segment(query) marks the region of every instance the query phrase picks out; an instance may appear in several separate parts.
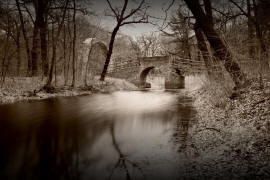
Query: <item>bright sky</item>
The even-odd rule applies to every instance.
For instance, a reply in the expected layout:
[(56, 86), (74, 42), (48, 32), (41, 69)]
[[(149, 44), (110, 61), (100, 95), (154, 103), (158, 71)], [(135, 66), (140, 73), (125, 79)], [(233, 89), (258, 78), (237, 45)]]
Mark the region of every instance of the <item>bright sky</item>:
[[(96, 1), (96, 0), (93, 3), (93, 10), (96, 11), (101, 19), (101, 23), (102, 27), (105, 27), (111, 30), (112, 30), (115, 25), (116, 21), (116, 20), (111, 17), (105, 16), (104, 13), (107, 8), (108, 11), (108, 5), (106, 1), (107, 0), (100, 0)], [(134, 24), (132, 25), (126, 25), (121, 27), (120, 32), (131, 36), (134, 37), (138, 36), (142, 34), (149, 33), (154, 31), (158, 31), (158, 28), (150, 24)], [(150, 15), (156, 17), (165, 19), (165, 13), (163, 9), (167, 9), (170, 4), (173, 0), (146, 0), (147, 3), (151, 6), (148, 11)], [(109, 0), (111, 1), (113, 6), (117, 6), (121, 5), (121, 2), (123, 5), (124, 0)], [(171, 16), (171, 13), (177, 9), (177, 4), (175, 3), (173, 7), (168, 11), (168, 20)], [(127, 7), (129, 8), (127, 11), (132, 8), (135, 8), (137, 5), (132, 2), (132, 0), (128, 0), (130, 1), (130, 6)], [(157, 22), (161, 25), (164, 22), (161, 20), (154, 20)], [(140, 0), (136, 0), (136, 2), (140, 2)]]

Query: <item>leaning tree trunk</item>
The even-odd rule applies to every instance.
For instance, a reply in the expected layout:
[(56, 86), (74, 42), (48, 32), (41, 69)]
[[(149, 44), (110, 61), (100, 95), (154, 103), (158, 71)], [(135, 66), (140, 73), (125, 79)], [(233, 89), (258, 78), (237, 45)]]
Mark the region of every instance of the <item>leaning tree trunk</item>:
[(213, 16), (212, 9), (212, 4), (210, 0), (203, 0), (205, 12), (206, 14), (207, 19), (208, 17), (209, 23), (212, 25), (210, 26), (214, 26)]
[(208, 73), (209, 77), (213, 76), (212, 75), (212, 71), (213, 69), (210, 56), (203, 34), (197, 23), (195, 23), (194, 28), (195, 35), (198, 42), (198, 47), (201, 53), (205, 63)]
[(200, 27), (203, 31), (207, 38), (210, 44), (214, 51), (214, 55), (224, 62), (225, 69), (228, 71), (234, 82), (237, 88), (241, 87), (245, 81), (245, 76), (243, 72), (241, 71), (240, 67), (237, 62), (234, 61), (231, 53), (225, 45), (223, 41), (221, 39), (218, 34), (214, 29), (213, 25), (212, 25), (210, 20), (207, 17), (203, 11), (200, 5), (198, 0), (194, 0), (192, 1), (188, 0), (184, 0), (191, 11)]
[(100, 81), (104, 81), (110, 61), (113, 50), (113, 46), (115, 39), (117, 33), (120, 27), (120, 23), (119, 25), (117, 25), (114, 29), (112, 33), (111, 40), (110, 38), (109, 50), (108, 50), (104, 66), (100, 79)]

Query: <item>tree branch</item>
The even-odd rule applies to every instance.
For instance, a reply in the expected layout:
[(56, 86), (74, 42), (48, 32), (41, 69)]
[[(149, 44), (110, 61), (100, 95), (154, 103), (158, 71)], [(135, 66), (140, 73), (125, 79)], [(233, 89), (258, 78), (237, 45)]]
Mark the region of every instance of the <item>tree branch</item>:
[(24, 1), (23, 5), (25, 9), (25, 10), (30, 18), (33, 24), (34, 24), (34, 19), (31, 13), (27, 7)]
[(143, 17), (142, 19), (135, 21), (137, 20), (131, 21), (122, 22), (120, 25), (121, 26), (129, 24), (133, 24), (144, 23), (149, 23), (147, 18), (147, 20), (146, 21)]
[(240, 6), (235, 2), (233, 0), (229, 0), (229, 2), (230, 2), (236, 6), (245, 16), (249, 17), (248, 13)]
[(133, 15), (142, 8), (142, 6), (145, 2), (145, 0), (142, 0), (138, 7), (136, 9), (132, 9), (128, 15), (123, 18), (123, 20), (125, 20), (132, 16)]
[(111, 3), (110, 0), (106, 0), (110, 8), (114, 14), (117, 20), (118, 22), (119, 20), (119, 15), (114, 8), (113, 8)]
[(120, 21), (123, 21), (123, 17), (127, 7), (128, 1), (129, 0), (125, 0), (124, 5), (121, 12), (120, 17)]
[(245, 10), (234, 1), (233, 0), (229, 0), (229, 2), (230, 2), (236, 6), (243, 14), (244, 15), (249, 18), (250, 18), (251, 21), (255, 24), (257, 24), (256, 19), (254, 19), (254, 17), (249, 15)]

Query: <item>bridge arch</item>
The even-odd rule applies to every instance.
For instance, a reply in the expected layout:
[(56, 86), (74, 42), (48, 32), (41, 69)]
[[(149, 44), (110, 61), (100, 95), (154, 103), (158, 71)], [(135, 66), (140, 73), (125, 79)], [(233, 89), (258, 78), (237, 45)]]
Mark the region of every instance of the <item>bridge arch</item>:
[(174, 69), (176, 74), (180, 76), (182, 76), (182, 74), (180, 70), (181, 69), (175, 68)]
[(149, 66), (151, 67), (147, 67), (145, 68), (141, 71), (139, 76), (140, 80), (140, 86), (145, 87), (147, 86), (147, 84), (146, 80), (147, 76), (151, 70), (155, 68), (154, 66)]
[[(179, 66), (179, 62), (178, 64), (171, 56), (155, 56), (153, 57), (138, 57), (136, 63), (132, 64), (124, 62), (122, 62), (121, 66), (114, 65), (113, 68), (118, 69), (122, 69), (119, 72), (115, 71), (111, 72), (111, 76), (121, 78), (125, 78), (136, 85), (141, 88), (147, 88), (152, 87), (150, 83), (146, 82), (146, 80), (150, 72), (154, 69), (155, 71), (152, 75), (157, 75), (158, 73), (158, 76), (162, 75), (162, 87), (164, 82), (165, 89), (177, 89), (184, 88), (185, 80), (184, 73), (182, 71), (183, 68)], [(126, 72), (121, 71), (126, 67)]]

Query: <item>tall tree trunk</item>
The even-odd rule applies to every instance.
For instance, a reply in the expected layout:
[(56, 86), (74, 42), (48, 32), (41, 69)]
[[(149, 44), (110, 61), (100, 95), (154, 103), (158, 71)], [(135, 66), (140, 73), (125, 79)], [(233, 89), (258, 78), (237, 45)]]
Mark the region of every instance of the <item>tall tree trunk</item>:
[(8, 53), (10, 49), (10, 42), (9, 44), (10, 38), (10, 31), (9, 28), (6, 34), (4, 50), (2, 59), (1, 76), (1, 87), (3, 86), (5, 79), (5, 75), (7, 70), (6, 63), (7, 58), (8, 60), (7, 56), (8, 58)]
[(32, 49), (31, 53), (32, 55), (32, 59), (31, 57), (32, 63), (31, 62), (32, 66), (32, 76), (36, 76), (37, 74), (38, 68), (37, 64), (38, 58), (38, 42), (39, 44), (38, 35), (39, 29), (38, 25), (38, 21), (36, 20), (34, 24), (33, 34)]
[[(54, 81), (55, 79), (54, 83), (55, 81), (55, 88), (57, 85), (57, 64), (55, 59), (54, 64), (54, 78), (55, 76)], [(55, 56), (56, 56), (56, 55), (55, 54)], [(56, 60), (56, 57), (55, 58)]]
[(260, 61), (261, 70), (265, 73), (269, 72), (270, 66), (269, 68), (268, 57), (269, 57), (268, 54), (267, 49), (265, 43), (263, 39), (262, 31), (260, 26), (257, 22), (255, 26), (256, 32), (256, 36), (259, 46), (259, 51), (258, 53)]
[(268, 58), (268, 54), (265, 42), (264, 41), (262, 31), (261, 24), (259, 22), (259, 14), (258, 5), (257, 5), (255, 0), (253, 0), (253, 6), (255, 19), (254, 22), (256, 34), (256, 37), (259, 48), (258, 47), (259, 51), (260, 64), (262, 71), (267, 72), (269, 71), (270, 67), (269, 68)]
[(24, 22), (22, 14), (20, 7), (19, 0), (16, 0), (16, 4), (19, 14), (20, 21), (21, 23), (21, 27), (24, 38), (26, 50), (27, 58), (28, 65), (27, 68), (28, 66), (27, 71), (27, 75), (30, 75), (31, 74), (31, 70), (32, 66), (31, 57), (29, 45), (29, 42), (26, 31), (24, 24)]
[(248, 18), (247, 16), (248, 20), (248, 45), (249, 57), (252, 58), (253, 58), (255, 53), (254, 48), (254, 44), (253, 39), (254, 41), (253, 26), (252, 18), (251, 9), (251, 5), (250, 0), (246, 0), (247, 2), (247, 12)]
[(48, 89), (51, 85), (51, 84), (53, 77), (53, 72), (55, 64), (56, 58), (56, 43), (55, 39), (57, 39), (53, 37), (55, 36), (54, 33), (54, 29), (53, 31), (54, 27), (52, 23), (52, 58), (50, 66), (49, 76), (48, 78), (47, 85)]
[[(64, 38), (63, 36), (63, 50), (64, 64), (64, 82), (66, 82), (67, 76), (67, 68), (66, 53), (66, 28), (64, 24), (63, 34)], [(65, 84), (66, 86), (66, 83)]]
[(72, 49), (72, 42), (70, 39), (69, 46), (69, 52), (68, 56), (67, 69), (67, 78), (65, 80), (65, 85), (67, 85), (69, 79), (70, 65), (72, 52), (71, 47)]
[(65, 3), (65, 5), (61, 19), (61, 21), (58, 27), (58, 29), (55, 37), (53, 33), (52, 36), (54, 41), (53, 46), (53, 52), (51, 65), (49, 73), (49, 77), (45, 86), (44, 87), (45, 90), (49, 91), (51, 88), (51, 84), (53, 76), (53, 71), (56, 59), (56, 47), (57, 47), (60, 34), (61, 30), (63, 26), (66, 14), (67, 8), (69, 1), (70, 0), (66, 0)]
[(65, 81), (65, 83), (63, 84), (67, 85), (68, 83), (69, 77), (70, 65), (72, 50), (71, 51), (72, 45), (72, 39), (71, 41), (72, 37), (71, 33), (70, 20), (70, 14), (68, 10), (67, 19), (67, 27), (69, 39), (68, 45), (67, 45), (69, 49), (68, 52), (68, 58), (67, 67), (67, 71)]
[(111, 56), (113, 51), (113, 46), (115, 39), (117, 33), (120, 27), (120, 24), (118, 24), (114, 29), (112, 33), (109, 46), (109, 50), (108, 50), (104, 66), (103, 70), (101, 74), (100, 81), (104, 81), (110, 61)]
[(194, 0), (192, 1), (188, 0), (184, 0), (191, 11), (200, 27), (203, 31), (207, 38), (210, 44), (214, 51), (214, 55), (224, 62), (225, 69), (228, 71), (234, 82), (237, 88), (241, 87), (245, 81), (245, 76), (243, 72), (241, 71), (240, 67), (237, 62), (234, 61), (231, 53), (227, 48), (212, 25), (210, 20), (207, 17), (203, 11), (200, 5), (198, 0)]
[(40, 26), (40, 37), (41, 53), (41, 57), (43, 73), (43, 74), (46, 78), (48, 75), (49, 66), (47, 54), (47, 35), (48, 29), (47, 22), (46, 18), (42, 17), (41, 19)]
[(5, 40), (4, 45), (5, 43), (4, 48), (4, 50), (2, 60), (2, 66), (1, 79), (2, 77), (1, 82), (1, 87), (3, 87), (7, 73), (8, 73), (10, 64), (11, 62), (11, 60), (15, 53), (13, 52), (15, 51), (11, 52), (12, 50), (11, 44), (10, 41), (11, 36), (10, 27), (8, 27)]
[(20, 36), (20, 29), (17, 29), (18, 32), (17, 33), (16, 47), (17, 57), (17, 62), (16, 71), (18, 77), (20, 74), (21, 60), (21, 51)]
[(76, 72), (76, 0), (73, 0), (73, 26), (74, 24), (73, 31), (73, 52), (72, 67), (73, 73), (72, 73), (73, 75), (71, 87), (74, 87), (75, 86)]

